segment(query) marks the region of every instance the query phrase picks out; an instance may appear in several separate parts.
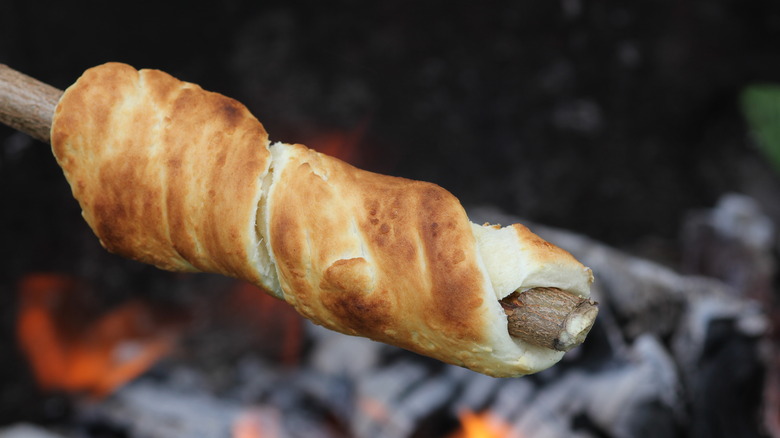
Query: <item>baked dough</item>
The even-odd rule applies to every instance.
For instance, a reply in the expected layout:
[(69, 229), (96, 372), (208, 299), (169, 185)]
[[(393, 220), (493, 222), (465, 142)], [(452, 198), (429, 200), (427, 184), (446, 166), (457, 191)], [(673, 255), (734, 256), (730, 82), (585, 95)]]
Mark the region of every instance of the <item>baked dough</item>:
[(271, 145), (264, 127), (239, 102), (156, 70), (137, 70), (125, 64), (111, 63), (88, 69), (76, 83), (67, 89), (56, 109), (51, 134), (53, 151), (89, 224), (105, 248), (114, 253), (168, 270), (213, 272), (250, 281), (294, 306), (302, 315), (316, 323), (343, 333), (368, 337), (493, 376), (516, 376), (539, 371), (557, 362), (564, 353), (525, 343), (507, 334), (507, 318), (498, 301), (512, 292), (537, 287), (556, 287), (587, 298), (593, 274), (568, 253), (539, 238), (522, 225), (505, 227), (471, 224), (457, 198), (433, 184), (367, 172), (301, 145), (278, 143)]

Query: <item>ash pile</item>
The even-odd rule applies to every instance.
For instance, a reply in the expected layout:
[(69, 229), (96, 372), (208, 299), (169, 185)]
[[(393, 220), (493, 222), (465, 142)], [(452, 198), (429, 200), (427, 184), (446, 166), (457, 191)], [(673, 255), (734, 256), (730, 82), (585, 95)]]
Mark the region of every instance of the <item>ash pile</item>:
[[(539, 374), (515, 379), (495, 379), (361, 338), (340, 335), (273, 311), (258, 318), (271, 323), (259, 339), (238, 339), (247, 329), (225, 329), (224, 318), (210, 317), (212, 323), (195, 324), (178, 349), (133, 380), (100, 397), (66, 396), (67, 414), (41, 424), (17, 423), (0, 430), (3, 438), (112, 437), (176, 438), (183, 437), (308, 437), (469, 437), (467, 421), (482, 421), (494, 437), (746, 437), (779, 436), (778, 421), (780, 388), (776, 331), (778, 321), (772, 318), (772, 283), (775, 272), (775, 229), (750, 197), (727, 194), (715, 208), (690, 215), (683, 228), (683, 274), (659, 263), (631, 256), (577, 234), (532, 224), (532, 230), (571, 252), (596, 272), (593, 295), (600, 304), (599, 320), (584, 344), (566, 355), (561, 363)], [(472, 219), (506, 224), (522, 221), (492, 208), (470, 208)], [(206, 311), (205, 297), (195, 313)], [(253, 342), (266, 348), (249, 348)]]

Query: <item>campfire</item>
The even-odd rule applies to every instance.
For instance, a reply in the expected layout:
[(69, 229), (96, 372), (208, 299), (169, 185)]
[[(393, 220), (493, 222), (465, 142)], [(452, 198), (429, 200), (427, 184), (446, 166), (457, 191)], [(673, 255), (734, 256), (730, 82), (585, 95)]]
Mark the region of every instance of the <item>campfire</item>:
[[(133, 291), (110, 305), (102, 298), (108, 293), (85, 279), (66, 274), (29, 273), (18, 284), (15, 314), (17, 343), (29, 367), (42, 402), (56, 395), (69, 414), (48, 418), (41, 412), (38, 423), (9, 425), (5, 433), (36, 437), (71, 435), (174, 438), (228, 436), (235, 438), (282, 437), (447, 437), (455, 438), (609, 436), (752, 436), (753, 431), (768, 430), (777, 419), (777, 382), (767, 371), (772, 366), (764, 352), (771, 351), (771, 319), (752, 292), (769, 283), (774, 264), (768, 245), (742, 240), (741, 236), (772, 235), (761, 212), (746, 197), (725, 197), (717, 208), (694, 215), (686, 225), (688, 275), (684, 275), (653, 262), (637, 258), (572, 233), (532, 224), (541, 237), (557, 242), (592, 267), (597, 274), (595, 294), (603, 310), (587, 341), (549, 371), (517, 379), (496, 379), (428, 359), (393, 347), (328, 331), (304, 321), (290, 307), (246, 283), (200, 274), (174, 274), (146, 271), (150, 289), (191, 288), (185, 293), (166, 294), (167, 299)], [(497, 218), (508, 223), (517, 220), (493, 208), (473, 207), (469, 213), (477, 218)], [(730, 413), (713, 419), (711, 411)], [(732, 257), (747, 250), (752, 257)], [(93, 263), (107, 263), (101, 253)]]
[[(246, 282), (212, 275), (165, 272), (105, 253), (84, 223), (49, 149), (21, 134), (5, 131), (0, 172), (8, 192), (6, 205), (21, 206), (3, 213), (8, 261), (0, 282), (0, 438), (181, 438), (185, 437), (274, 438), (425, 438), (780, 437), (780, 320), (776, 299), (777, 211), (771, 210), (773, 192), (762, 198), (729, 192), (688, 213), (679, 223), (673, 252), (648, 237), (644, 247), (617, 246), (609, 202), (592, 209), (586, 196), (572, 195), (574, 202), (549, 203), (582, 156), (578, 145), (597, 146), (608, 114), (598, 99), (566, 97), (549, 109), (554, 135), (535, 111), (524, 114), (526, 132), (574, 144), (550, 167), (537, 166), (536, 137), (516, 139), (513, 100), (500, 100), (483, 116), (480, 96), (524, 95), (531, 101), (548, 102), (545, 89), (570, 89), (571, 65), (554, 58), (526, 89), (479, 87), (480, 80), (468, 66), (451, 78), (443, 72), (442, 60), (421, 56), (420, 86), (432, 89), (445, 79), (453, 81), (414, 106), (390, 109), (413, 115), (391, 122), (367, 83), (334, 74), (332, 88), (308, 89), (311, 77), (285, 49), (299, 31), (283, 9), (245, 27), (230, 67), (240, 76), (240, 97), (266, 113), (282, 135), (348, 162), (388, 173), (428, 176), (468, 196), (467, 210), (474, 223), (520, 223), (571, 253), (594, 271), (593, 299), (599, 303), (599, 316), (585, 343), (569, 351), (560, 363), (538, 374), (517, 378), (493, 378), (373, 341), (332, 332), (304, 320), (292, 307)], [(279, 50), (262, 52), (284, 66), (284, 74), (262, 69), (248, 42), (253, 38)], [(586, 177), (590, 188), (598, 184), (608, 202), (622, 190), (619, 173)], [(643, 61), (633, 41), (618, 44), (618, 61), (633, 69)], [(439, 116), (443, 130), (419, 139), (404, 123), (426, 124)], [(655, 231), (655, 218), (636, 219), (644, 214), (645, 203), (629, 214), (641, 234)], [(301, 109), (313, 101), (331, 102), (315, 124)], [(372, 45), (391, 48), (404, 40), (388, 27)], [(563, 6), (572, 21), (584, 6), (567, 1)], [(553, 220), (560, 228), (530, 221), (517, 213)], [(480, 161), (483, 143), (504, 145)], [(569, 217), (582, 211), (582, 229), (563, 229), (581, 220)], [(408, 67), (383, 65), (398, 77)], [(630, 211), (636, 195), (614, 209)], [(509, 37), (499, 45), (509, 51), (513, 43)], [(268, 28), (281, 37), (269, 43)], [(668, 221), (660, 233), (670, 236)], [(585, 236), (591, 232), (610, 243)], [(626, 152), (614, 147), (610, 157)]]
[(509, 437), (511, 430), (504, 420), (495, 416), (491, 412), (475, 413), (468, 411), (464, 411), (459, 416), (461, 424), (460, 430), (450, 435), (450, 438), (496, 438)]
[(17, 334), (19, 343), (33, 370), (36, 380), (41, 388), (48, 391), (64, 391), (96, 397), (104, 397), (146, 370), (171, 349), (177, 333), (172, 327), (178, 323), (175, 315), (167, 315), (137, 300), (133, 300), (102, 314), (96, 314), (90, 309), (88, 295), (77, 279), (55, 274), (32, 274), (23, 279), (17, 292), (20, 298), (17, 320)]

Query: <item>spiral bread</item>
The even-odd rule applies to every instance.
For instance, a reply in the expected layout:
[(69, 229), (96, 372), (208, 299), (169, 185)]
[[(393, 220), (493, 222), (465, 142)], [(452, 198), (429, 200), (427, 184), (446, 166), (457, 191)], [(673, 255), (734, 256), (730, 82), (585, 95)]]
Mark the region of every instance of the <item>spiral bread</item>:
[(241, 103), (156, 70), (138, 70), (125, 64), (109, 63), (89, 69), (64, 94), (56, 109), (51, 133), (52, 149), (81, 207), (85, 219), (108, 251), (168, 270), (217, 273), (250, 281), (292, 305), (305, 317), (332, 330), (374, 339), (494, 376), (517, 376), (545, 369), (562, 358), (562, 352), (525, 343), (507, 333), (507, 317), (498, 301), (512, 293), (538, 287), (558, 288), (581, 297), (588, 297), (593, 273), (565, 251), (545, 241), (520, 224), (504, 227), (472, 224), (456, 197), (437, 185), (367, 172), (299, 144), (271, 143), (263, 126)]

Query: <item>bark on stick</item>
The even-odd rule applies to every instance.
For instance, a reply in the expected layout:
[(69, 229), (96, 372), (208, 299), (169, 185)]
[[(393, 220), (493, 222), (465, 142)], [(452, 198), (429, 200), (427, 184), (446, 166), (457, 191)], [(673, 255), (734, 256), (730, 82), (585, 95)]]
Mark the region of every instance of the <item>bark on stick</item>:
[(521, 292), (515, 292), (501, 301), (503, 307), (508, 318), (508, 328), (510, 335), (517, 337), (531, 344), (541, 346), (559, 351), (567, 351), (582, 343), (593, 325), (598, 311), (597, 303), (591, 300), (577, 296), (555, 288), (544, 288), (540, 287)]
[(46, 143), (50, 143), (50, 131), (54, 110), (63, 92), (56, 88), (21, 73), (3, 64), (0, 64), (0, 122), (27, 134), (36, 139)]

